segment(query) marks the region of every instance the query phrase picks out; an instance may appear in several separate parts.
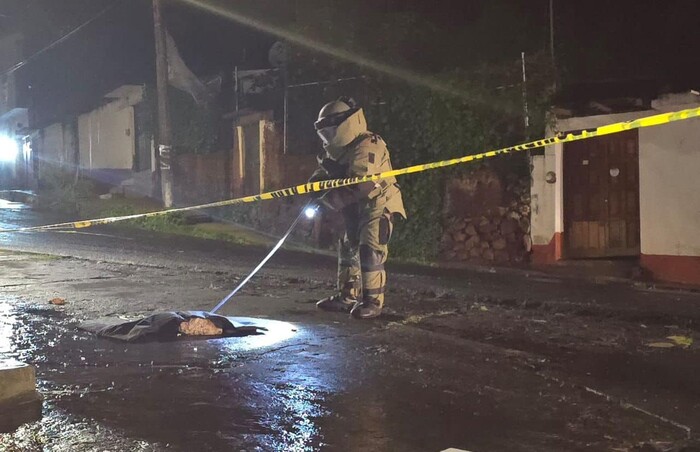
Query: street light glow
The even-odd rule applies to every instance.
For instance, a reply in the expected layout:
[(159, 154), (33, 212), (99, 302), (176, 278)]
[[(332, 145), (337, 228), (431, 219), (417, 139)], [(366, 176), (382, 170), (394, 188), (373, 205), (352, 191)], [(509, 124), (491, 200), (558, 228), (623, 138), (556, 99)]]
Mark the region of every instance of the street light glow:
[(0, 136), (0, 162), (14, 162), (18, 156), (19, 150), (18, 143), (14, 140), (7, 136)]

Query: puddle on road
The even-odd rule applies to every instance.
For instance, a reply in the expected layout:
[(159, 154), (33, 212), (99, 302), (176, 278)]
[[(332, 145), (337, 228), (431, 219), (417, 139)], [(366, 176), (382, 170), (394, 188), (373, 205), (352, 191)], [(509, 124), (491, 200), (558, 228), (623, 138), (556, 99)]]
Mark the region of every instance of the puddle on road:
[(18, 320), (13, 314), (13, 309), (9, 302), (3, 302), (0, 303), (0, 357), (5, 355), (9, 357), (14, 348), (12, 343), (12, 339), (14, 335), (14, 331)]
[[(63, 312), (50, 309), (44, 309), (28, 308), (25, 302), (18, 299), (6, 297), (0, 300), (0, 357), (6, 357), (25, 362), (34, 363), (40, 362), (46, 358), (37, 353), (41, 343), (48, 347), (53, 347), (62, 337), (66, 330), (65, 324), (67, 323)], [(45, 321), (38, 322), (34, 317), (43, 314)]]
[[(4, 199), (0, 199), (0, 229), (12, 229), (19, 226), (18, 221), (26, 213), (20, 212), (30, 207), (21, 203), (11, 201)], [(4, 238), (11, 239), (9, 232), (4, 234), (0, 234), (0, 238)]]
[[(16, 434), (3, 437), (3, 441), (28, 441), (35, 436), (53, 450), (91, 450), (87, 445), (104, 444), (126, 445), (123, 450), (159, 450), (160, 445), (169, 445), (170, 450), (228, 450), (232, 448), (306, 451), (319, 450), (322, 440), (316, 419), (326, 413), (324, 403), (328, 389), (328, 372), (318, 360), (290, 358), (305, 332), (288, 323), (266, 320), (261, 321), (269, 330), (266, 335), (222, 339), (133, 344), (100, 339), (76, 329), (77, 322), (66, 316), (60, 308), (35, 307), (18, 299), (0, 299), (0, 354), (36, 365), (39, 388), (45, 399), (43, 420), (28, 426)], [(282, 374), (274, 374), (269, 365), (284, 367)]]
[(320, 439), (320, 430), (315, 420), (329, 414), (322, 406), (324, 399), (323, 395), (304, 386), (289, 384), (279, 384), (267, 389), (270, 397), (275, 399), (280, 411), (261, 421), (273, 431), (282, 433), (277, 435), (263, 439), (261, 446), (265, 449), (283, 451), (312, 451), (320, 449), (323, 445)]
[(244, 337), (223, 338), (209, 341), (210, 344), (218, 346), (221, 354), (224, 355), (245, 351), (250, 351), (283, 343), (298, 335), (305, 334), (296, 326), (286, 322), (266, 319), (254, 318), (233, 317), (239, 323), (244, 322), (244, 324), (250, 323), (266, 329), (265, 334), (244, 336)]
[(25, 209), (29, 207), (25, 204), (24, 204), (3, 199), (0, 199), (0, 209), (10, 209), (14, 210)]
[(0, 435), (0, 451), (27, 452), (34, 452), (50, 450), (52, 452), (77, 452), (112, 451), (157, 452), (169, 450), (164, 444), (150, 444), (145, 441), (130, 439), (122, 433), (87, 420), (72, 419), (70, 415), (59, 410), (53, 410), (40, 421), (22, 426), (13, 435)]

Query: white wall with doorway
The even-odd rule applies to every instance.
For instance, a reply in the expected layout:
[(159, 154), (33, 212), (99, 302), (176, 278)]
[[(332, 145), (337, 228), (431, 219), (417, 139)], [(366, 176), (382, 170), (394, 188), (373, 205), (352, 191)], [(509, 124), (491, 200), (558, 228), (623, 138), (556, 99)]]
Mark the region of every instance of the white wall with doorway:
[(123, 105), (117, 100), (88, 113), (79, 116), (78, 125), (79, 133), (80, 167), (87, 169), (132, 169), (135, 150), (134, 123), (134, 114), (133, 107)]
[[(546, 148), (543, 156), (534, 156), (532, 164), (532, 175), (533, 179), (531, 191), (532, 203), (532, 227), (531, 231), (533, 246), (545, 246), (551, 242), (556, 234), (562, 234), (564, 230), (564, 180), (563, 161), (564, 144), (555, 144)], [(659, 113), (653, 110), (570, 118), (557, 120), (547, 131), (547, 137), (551, 137), (555, 134), (594, 128), (614, 123), (632, 120)], [(548, 173), (555, 178), (553, 183), (547, 183), (545, 179)]]
[[(700, 117), (679, 122), (646, 128), (639, 130), (640, 235), (642, 262), (648, 256), (700, 258), (700, 194)], [(556, 235), (564, 232), (564, 201), (563, 181), (566, 176), (563, 172), (563, 145), (559, 144), (546, 148), (544, 155), (534, 156), (532, 162), (532, 231), (533, 249), (549, 245)], [(661, 113), (700, 107), (700, 99), (694, 94), (678, 94), (661, 97), (653, 102), (651, 110), (573, 118), (558, 120), (547, 135), (552, 136), (557, 133), (594, 128), (613, 123), (632, 120)], [(698, 261), (663, 261), (677, 266), (680, 272), (687, 274), (700, 267)], [(556, 175), (556, 182), (550, 184), (545, 182), (548, 171)], [(673, 268), (663, 278), (673, 280)], [(692, 281), (687, 277), (682, 277), (683, 282)], [(555, 259), (562, 258), (560, 253)]]
[(266, 128), (271, 127), (271, 112), (254, 112), (236, 118), (234, 124), (233, 175), (234, 195), (239, 196), (259, 194), (265, 191), (267, 187), (266, 173), (269, 157), (266, 152), (267, 146), (265, 135)]

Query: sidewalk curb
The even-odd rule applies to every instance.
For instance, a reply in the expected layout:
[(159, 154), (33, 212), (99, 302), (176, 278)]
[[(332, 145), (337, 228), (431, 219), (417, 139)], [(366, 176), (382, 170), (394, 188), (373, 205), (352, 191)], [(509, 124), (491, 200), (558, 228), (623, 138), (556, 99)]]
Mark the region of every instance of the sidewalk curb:
[(23, 424), (37, 420), (41, 417), (42, 403), (42, 398), (36, 390), (36, 376), (34, 367), (11, 359), (9, 360), (0, 360), (0, 433), (9, 433)]
[(0, 199), (2, 199), (10, 202), (21, 203), (31, 205), (37, 200), (38, 196), (34, 192), (27, 190), (0, 190)]
[(526, 278), (550, 278), (562, 281), (572, 281), (583, 282), (601, 285), (606, 284), (622, 284), (638, 290), (666, 292), (691, 293), (696, 294), (700, 293), (700, 287), (677, 284), (669, 282), (648, 281), (618, 276), (593, 275), (589, 276), (563, 273), (561, 267), (549, 269), (545, 267), (527, 268), (496, 266), (490, 266), (460, 263), (460, 264), (441, 263), (434, 266), (423, 265), (428, 268), (438, 269), (442, 268), (453, 271), (458, 270), (472, 271), (478, 273), (485, 273), (520, 276)]

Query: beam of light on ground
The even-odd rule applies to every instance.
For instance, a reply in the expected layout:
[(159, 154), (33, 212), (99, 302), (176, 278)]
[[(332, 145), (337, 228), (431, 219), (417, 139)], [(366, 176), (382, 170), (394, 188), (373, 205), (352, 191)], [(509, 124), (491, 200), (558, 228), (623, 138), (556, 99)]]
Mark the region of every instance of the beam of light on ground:
[(468, 94), (434, 78), (401, 68), (337, 47), (315, 40), (310, 39), (300, 34), (269, 23), (263, 22), (257, 19), (249, 17), (232, 9), (213, 4), (207, 0), (179, 0), (184, 3), (236, 22), (243, 25), (272, 35), (291, 43), (344, 61), (352, 63), (401, 80), (439, 92), (462, 98), (469, 98)]
[(225, 338), (215, 341), (216, 345), (220, 348), (227, 354), (267, 347), (283, 343), (296, 336), (302, 334), (298, 327), (290, 323), (282, 321), (258, 318), (238, 317), (229, 317), (235, 325), (246, 326), (255, 326), (265, 328), (264, 334), (239, 337)]

